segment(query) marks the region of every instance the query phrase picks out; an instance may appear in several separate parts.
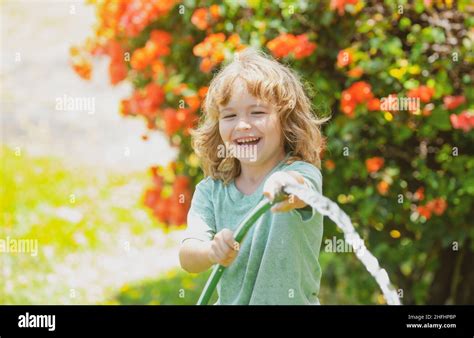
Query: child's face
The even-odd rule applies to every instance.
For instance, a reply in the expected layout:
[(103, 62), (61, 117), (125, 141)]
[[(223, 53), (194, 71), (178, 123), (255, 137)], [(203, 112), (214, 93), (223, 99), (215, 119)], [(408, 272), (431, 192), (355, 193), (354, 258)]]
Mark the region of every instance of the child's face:
[(237, 80), (234, 86), (232, 96), (227, 105), (220, 107), (219, 122), (219, 129), (221, 137), (226, 146), (233, 148), (234, 156), (240, 160), (241, 164), (248, 164), (257, 165), (265, 163), (270, 160), (284, 155), (284, 150), (283, 141), (279, 118), (275, 108), (272, 104), (264, 102), (253, 96), (249, 93), (244, 82)]

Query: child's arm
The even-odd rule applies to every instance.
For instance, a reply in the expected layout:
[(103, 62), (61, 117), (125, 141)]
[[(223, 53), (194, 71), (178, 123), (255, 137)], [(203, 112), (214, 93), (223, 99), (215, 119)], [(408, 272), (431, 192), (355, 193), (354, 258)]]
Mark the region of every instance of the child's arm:
[(209, 254), (211, 241), (205, 242), (195, 239), (188, 239), (182, 243), (179, 253), (180, 265), (186, 271), (190, 273), (199, 273), (208, 269), (214, 264), (210, 261)]
[(199, 273), (208, 270), (213, 264), (219, 264), (227, 267), (233, 262), (237, 255), (239, 249), (238, 244), (234, 239), (232, 230), (224, 229), (217, 233), (211, 241), (203, 241), (196, 239), (189, 239), (184, 241), (180, 249), (179, 255), (181, 267), (188, 272), (193, 273)]

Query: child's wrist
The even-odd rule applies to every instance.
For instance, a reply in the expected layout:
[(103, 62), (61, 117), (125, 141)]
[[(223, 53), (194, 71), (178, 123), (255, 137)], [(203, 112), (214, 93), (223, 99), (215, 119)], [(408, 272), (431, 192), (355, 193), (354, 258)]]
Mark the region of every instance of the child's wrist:
[(211, 250), (212, 241), (207, 241), (209, 242), (205, 242), (205, 244), (203, 248), (203, 255), (209, 264), (212, 265), (216, 264), (216, 263), (212, 258), (212, 248)]

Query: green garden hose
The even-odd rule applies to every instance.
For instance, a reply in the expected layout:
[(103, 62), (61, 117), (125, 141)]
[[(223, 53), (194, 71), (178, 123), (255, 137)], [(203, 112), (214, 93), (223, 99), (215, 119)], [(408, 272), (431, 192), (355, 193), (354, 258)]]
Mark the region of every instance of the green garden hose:
[[(280, 194), (275, 197), (274, 202), (271, 202), (266, 199), (262, 200), (254, 209), (240, 224), (236, 230), (234, 234), (234, 240), (240, 244), (247, 233), (253, 225), (258, 219), (262, 215), (270, 209), (274, 205), (284, 200), (286, 196), (284, 194)], [(225, 267), (221, 265), (215, 265), (213, 270), (202, 292), (198, 301), (197, 305), (207, 305), (214, 292), (219, 281), (221, 277), (225, 270)]]

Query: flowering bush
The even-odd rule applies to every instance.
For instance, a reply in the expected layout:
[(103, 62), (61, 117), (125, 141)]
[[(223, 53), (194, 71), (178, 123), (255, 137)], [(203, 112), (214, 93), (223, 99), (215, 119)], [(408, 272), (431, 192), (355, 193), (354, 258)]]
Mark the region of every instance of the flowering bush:
[[(110, 82), (131, 81), (135, 89), (131, 97), (123, 99), (121, 109), (123, 116), (143, 117), (149, 129), (163, 131), (180, 151), (177, 160), (166, 167), (152, 168), (152, 186), (145, 193), (145, 203), (166, 226), (183, 224), (194, 185), (202, 178), (198, 160), (192, 152), (189, 132), (198, 119), (200, 106), (213, 72), (236, 52), (250, 45), (264, 49), (302, 74), (319, 114), (331, 113), (333, 117), (324, 130), (329, 144), (323, 155), (324, 193), (342, 206), (368, 241), (368, 245), (381, 260), (403, 291), (404, 303), (444, 302), (474, 302), (474, 294), (458, 286), (474, 276), (469, 264), (474, 257), (474, 229), (471, 225), (474, 189), (473, 128), (474, 124), (473, 51), (474, 19), (468, 1), (398, 1), (376, 2), (357, 0), (332, 0), (325, 2), (285, 0), (271, 4), (257, 0), (250, 0), (242, 4), (228, 0), (219, 5), (206, 5), (200, 1), (149, 0), (91, 1), (97, 9), (98, 22), (94, 36), (82, 46), (70, 48), (73, 69), (85, 80), (92, 76), (90, 57), (101, 55), (110, 58)], [(355, 292), (357, 301), (370, 302), (377, 295), (363, 293), (364, 277), (353, 277), (347, 292)], [(326, 236), (340, 236), (333, 227), (326, 227)], [(343, 273), (349, 274), (355, 270), (348, 266)]]

